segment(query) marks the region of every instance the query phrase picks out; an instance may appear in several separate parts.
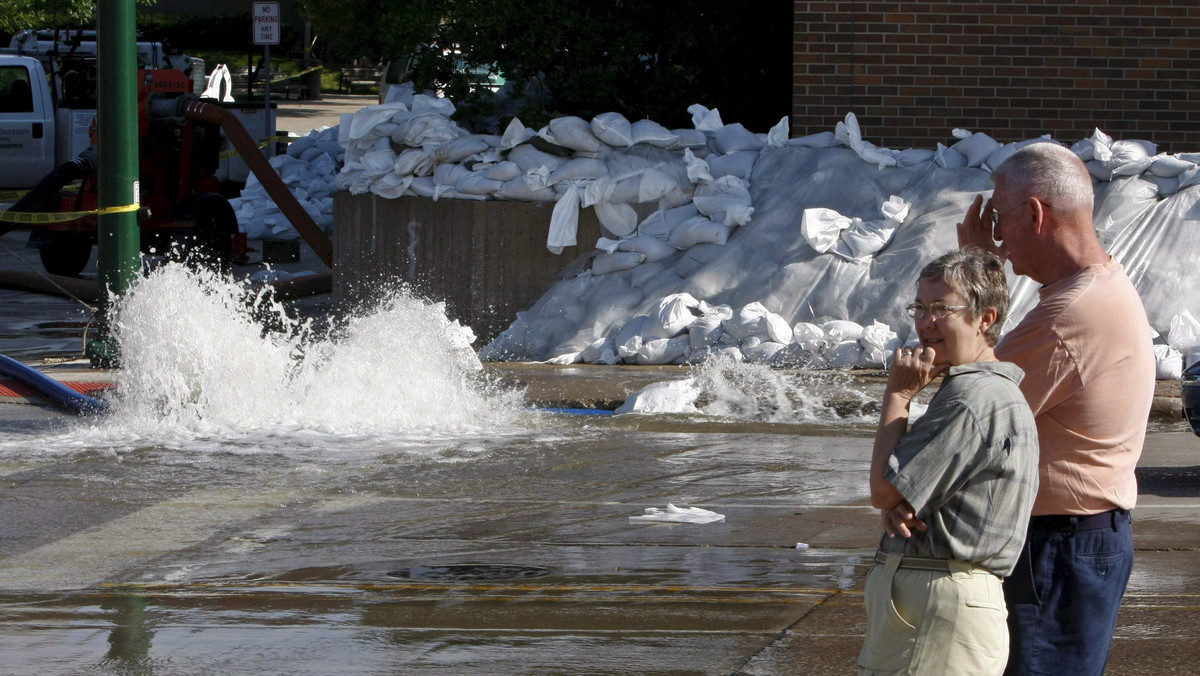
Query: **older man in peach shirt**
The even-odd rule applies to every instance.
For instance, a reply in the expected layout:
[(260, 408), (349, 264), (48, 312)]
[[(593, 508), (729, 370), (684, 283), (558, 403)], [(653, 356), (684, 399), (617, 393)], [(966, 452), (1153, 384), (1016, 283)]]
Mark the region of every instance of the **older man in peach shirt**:
[(994, 351), (999, 359), (1017, 364), (1027, 374), (1020, 386), (1035, 416), (1039, 440), (1039, 484), (1026, 543), (1016, 569), (1004, 584), (1011, 638), (1007, 674), (1100, 674), (1104, 671), (1120, 604), (1132, 568), (1133, 548), (1130, 514), (1138, 495), (1134, 470), (1141, 452), (1154, 388), (1155, 368), (1150, 330), (1140, 298), (1123, 269), (1101, 246), (1092, 224), (1093, 185), (1085, 166), (1071, 151), (1055, 143), (1038, 143), (1019, 150), (993, 173), (994, 193), (986, 203), (978, 196), (958, 228), (960, 246), (977, 245), (1009, 261), (1014, 271), (1042, 284), (1039, 303), (1001, 341)]

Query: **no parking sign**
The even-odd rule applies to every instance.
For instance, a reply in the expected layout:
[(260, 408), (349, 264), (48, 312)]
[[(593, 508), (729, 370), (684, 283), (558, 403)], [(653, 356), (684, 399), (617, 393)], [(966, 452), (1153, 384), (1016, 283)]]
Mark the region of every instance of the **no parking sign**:
[(279, 2), (253, 2), (252, 22), (253, 44), (258, 45), (278, 45), (280, 40), (280, 7)]

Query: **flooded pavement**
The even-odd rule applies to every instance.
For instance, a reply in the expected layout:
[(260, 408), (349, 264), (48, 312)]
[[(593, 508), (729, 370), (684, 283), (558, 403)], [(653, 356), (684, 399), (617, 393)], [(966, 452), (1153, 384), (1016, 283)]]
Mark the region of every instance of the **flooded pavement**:
[[(31, 405), (0, 404), (0, 672), (7, 674), (789, 674), (851, 674), (865, 628), (861, 590), (878, 535), (866, 488), (875, 384), (867, 379), (742, 370), (704, 374), (709, 415), (580, 416), (545, 413), (530, 405), (568, 402), (597, 405), (653, 381), (692, 375), (678, 368), (486, 366), (483, 378), (459, 371), (456, 346), (430, 339), (438, 317), (410, 303), (347, 324), (336, 339), (290, 342), (241, 327), (239, 315), (216, 303), (223, 290), (210, 285), (198, 295), (155, 298), (181, 323), (140, 321), (126, 328), (131, 352), (147, 360), (114, 375), (123, 394), (108, 418), (74, 419)], [(1200, 656), (1200, 440), (1170, 419), (1154, 421), (1141, 464), (1134, 575), (1125, 598), (1109, 674), (1191, 673)], [(27, 361), (78, 354), (85, 319), (74, 302), (5, 291), (0, 300), (2, 349)], [(725, 518), (713, 523), (644, 523), (629, 519), (669, 505), (704, 508)]]

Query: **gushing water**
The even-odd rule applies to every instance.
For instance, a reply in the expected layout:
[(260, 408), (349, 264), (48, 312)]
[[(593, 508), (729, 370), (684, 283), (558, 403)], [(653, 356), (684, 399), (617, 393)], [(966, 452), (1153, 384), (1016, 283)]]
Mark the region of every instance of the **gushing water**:
[(123, 364), (114, 375), (115, 392), (110, 413), (73, 433), (86, 436), (92, 446), (128, 446), (211, 447), (214, 442), (224, 450), (277, 450), (309, 446), (378, 448), (419, 439), (466, 438), (516, 431), (521, 394), (488, 386), (480, 376), (481, 365), (471, 347), (473, 332), (446, 317), (442, 303), (429, 303), (402, 292), (393, 293), (371, 311), (350, 317), (326, 333), (314, 331), (310, 320), (290, 319), (282, 306), (263, 293), (247, 302), (246, 287), (213, 273), (172, 265), (151, 272), (114, 305), (111, 324)]

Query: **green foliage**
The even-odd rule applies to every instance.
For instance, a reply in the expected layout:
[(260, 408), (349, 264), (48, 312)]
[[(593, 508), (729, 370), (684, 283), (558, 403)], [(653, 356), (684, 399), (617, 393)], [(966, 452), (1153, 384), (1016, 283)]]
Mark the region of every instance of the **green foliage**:
[[(11, 34), (23, 29), (78, 28), (90, 28), (95, 26), (97, 4), (96, 0), (4, 0), (0, 5), (0, 31)], [(137, 0), (140, 5), (153, 5), (156, 0)]]

